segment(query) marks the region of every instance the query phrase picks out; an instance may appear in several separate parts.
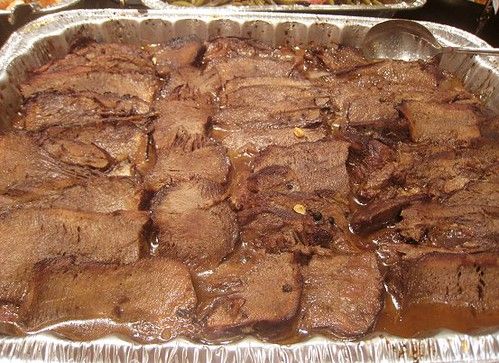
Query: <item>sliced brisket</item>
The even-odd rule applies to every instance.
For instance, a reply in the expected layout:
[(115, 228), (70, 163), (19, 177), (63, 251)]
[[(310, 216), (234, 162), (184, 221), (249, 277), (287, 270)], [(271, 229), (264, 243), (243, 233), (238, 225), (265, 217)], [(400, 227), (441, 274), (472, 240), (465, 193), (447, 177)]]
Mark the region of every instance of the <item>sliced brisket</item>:
[[(190, 334), (193, 326), (191, 315), (195, 312), (196, 298), (188, 269), (180, 263), (162, 258), (147, 258), (127, 265), (88, 263), (77, 265), (67, 259), (40, 264), (36, 269), (31, 302), (24, 306), (27, 329), (33, 331), (57, 323), (74, 320), (82, 320), (85, 327), (71, 325), (57, 328), (66, 334), (79, 339), (92, 335), (92, 329), (99, 335), (108, 335), (114, 333), (131, 335), (143, 341), (157, 341), (168, 340), (177, 336)], [(110, 319), (112, 323), (98, 325), (98, 319)]]
[(383, 305), (383, 277), (377, 263), (375, 253), (364, 253), (355, 255), (341, 255), (330, 257), (313, 257), (307, 266), (303, 268), (304, 284), (302, 302), (302, 311), (299, 324), (299, 328), (309, 332), (326, 332), (342, 338), (355, 338), (365, 334), (371, 330)]
[(250, 332), (262, 327), (272, 328), (275, 333), (279, 326), (289, 322), (298, 311), (299, 307), (302, 287), (300, 269), (292, 260), (292, 256), (288, 254), (273, 255), (255, 254), (255, 255), (229, 260), (223, 263), (211, 273), (201, 277), (204, 300), (200, 302), (200, 310), (199, 317), (209, 335), (221, 336), (241, 331)]
[(151, 115), (148, 104), (139, 98), (135, 97), (120, 97), (111, 93), (101, 94), (93, 92), (61, 92), (55, 91), (38, 93), (28, 99), (24, 104), (21, 117), (14, 121), (13, 127), (30, 131), (39, 131), (51, 126), (81, 126), (109, 122), (130, 122), (136, 124), (144, 124)]
[(137, 260), (141, 249), (142, 239), (142, 229), (148, 218), (147, 212), (129, 211), (119, 211), (111, 213), (95, 213), (81, 212), (62, 209), (17, 209), (0, 214), (0, 256), (2, 268), (0, 274), (0, 299), (17, 303), (25, 296), (27, 286), (31, 279), (31, 272), (34, 264), (44, 259), (65, 256), (73, 256), (78, 260), (85, 260), (106, 262), (129, 263)]
[(411, 258), (404, 258), (390, 268), (388, 279), (389, 287), (393, 292), (402, 308), (407, 308), (415, 304), (444, 304), (450, 307), (470, 307), (478, 311), (499, 309), (499, 257), (497, 253), (462, 254), (442, 253), (430, 253)]
[(479, 125), (481, 118), (474, 106), (466, 104), (449, 104), (430, 102), (407, 101), (401, 105), (400, 109), (408, 121), (411, 139), (416, 142), (428, 141), (437, 142), (446, 142), (451, 140), (467, 142), (480, 137)]
[(250, 176), (249, 187), (252, 192), (277, 191), (287, 193), (294, 191), (307, 192), (315, 192), (326, 191), (342, 195), (349, 191), (348, 176), (345, 164), (348, 155), (349, 143), (338, 140), (328, 140), (295, 144), (289, 147), (271, 146), (266, 149), (255, 158), (254, 165), (254, 173)]
[(201, 148), (190, 151), (185, 151), (181, 148), (162, 149), (158, 151), (157, 160), (155, 165), (149, 173), (145, 175), (145, 181), (148, 188), (154, 190), (158, 190), (164, 185), (168, 185), (175, 181), (188, 180), (192, 178), (202, 178), (210, 180), (217, 183), (223, 184), (227, 182), (230, 164), (224, 148), (213, 144), (209, 144)]
[(152, 219), (157, 230), (158, 254), (179, 260), (186, 263), (195, 268), (216, 266), (224, 257), (232, 251), (238, 238), (238, 227), (235, 213), (230, 208), (228, 202), (223, 201), (224, 197), (223, 189), (217, 184), (207, 180), (189, 180), (160, 191), (153, 201), (153, 212)]

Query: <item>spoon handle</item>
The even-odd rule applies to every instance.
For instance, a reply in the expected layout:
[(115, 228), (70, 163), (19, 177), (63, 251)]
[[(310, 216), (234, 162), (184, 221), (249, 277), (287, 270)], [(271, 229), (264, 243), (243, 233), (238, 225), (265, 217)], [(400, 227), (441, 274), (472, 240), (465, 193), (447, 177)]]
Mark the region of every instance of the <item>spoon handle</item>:
[(480, 55), (499, 56), (499, 49), (495, 48), (485, 48), (463, 47), (444, 47), (442, 50), (443, 53), (449, 53), (451, 52), (465, 54)]

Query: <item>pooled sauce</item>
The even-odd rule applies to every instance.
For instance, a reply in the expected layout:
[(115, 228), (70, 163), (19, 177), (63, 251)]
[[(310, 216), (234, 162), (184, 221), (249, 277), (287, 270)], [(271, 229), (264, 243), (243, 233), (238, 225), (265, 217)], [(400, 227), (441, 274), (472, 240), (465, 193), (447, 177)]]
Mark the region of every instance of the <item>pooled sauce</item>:
[(396, 308), (393, 302), (393, 297), (387, 295), (384, 308), (379, 317), (373, 332), (386, 333), (396, 336), (408, 338), (419, 337), (429, 337), (441, 330), (445, 329), (461, 333), (472, 334), (477, 334), (492, 330), (499, 326), (499, 311), (477, 311), (470, 307), (457, 307), (446, 304), (416, 304), (399, 309)]

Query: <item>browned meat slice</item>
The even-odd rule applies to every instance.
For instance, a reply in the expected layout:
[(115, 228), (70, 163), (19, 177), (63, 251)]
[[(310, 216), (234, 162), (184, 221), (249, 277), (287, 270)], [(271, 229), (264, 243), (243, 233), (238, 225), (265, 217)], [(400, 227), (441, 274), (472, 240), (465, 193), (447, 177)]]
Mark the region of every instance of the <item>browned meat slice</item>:
[(204, 180), (189, 180), (163, 190), (155, 197), (153, 204), (153, 221), (158, 232), (158, 253), (163, 256), (168, 256), (184, 262), (194, 267), (209, 267), (216, 266), (234, 248), (238, 235), (238, 228), (235, 214), (230, 208), (228, 202), (224, 201), (224, 190), (218, 184)]
[(206, 98), (199, 96), (198, 97), (189, 99), (173, 99), (169, 98), (156, 100), (153, 107), (158, 113), (159, 117), (154, 123), (154, 138), (155, 144), (157, 149), (168, 148), (172, 146), (183, 147), (187, 152), (203, 146), (206, 141), (206, 131), (213, 111), (212, 106)]
[(395, 108), (393, 102), (387, 102), (381, 99), (382, 97), (374, 95), (366, 95), (366, 96), (355, 99), (350, 102), (346, 111), (347, 113), (348, 125), (353, 127), (364, 126), (373, 126), (378, 128), (397, 129), (404, 129), (405, 124), (396, 123), (399, 117), (399, 113)]
[[(32, 300), (23, 307), (28, 330), (34, 331), (57, 323), (75, 320), (84, 321), (85, 328), (80, 325), (57, 326), (56, 330), (69, 334), (76, 339), (92, 335), (92, 329), (100, 335), (116, 333), (130, 335), (141, 341), (155, 341), (168, 340), (179, 335), (191, 333), (193, 325), (190, 315), (195, 313), (196, 297), (188, 269), (180, 263), (162, 258), (147, 258), (128, 265), (89, 263), (76, 265), (66, 259), (43, 264), (36, 267)], [(99, 324), (97, 319), (109, 319), (112, 321)]]
[(497, 179), (487, 180), (469, 185), (465, 190), (459, 191), (443, 202), (418, 203), (402, 212), (402, 221), (396, 226), (404, 237), (416, 242), (421, 245), (455, 250), (468, 251), (499, 250), (499, 183)]
[(415, 195), (399, 196), (391, 199), (374, 201), (365, 207), (360, 207), (351, 215), (351, 228), (356, 233), (366, 233), (374, 231), (393, 223), (397, 222), (403, 209), (407, 207), (412, 203), (416, 201), (424, 198), (424, 195), (419, 195)]
[(15, 196), (28, 191), (33, 194), (42, 194), (50, 190), (58, 189), (73, 185), (79, 182), (85, 177), (89, 176), (89, 172), (82, 168), (69, 166), (55, 159), (42, 149), (36, 145), (34, 141), (25, 134), (19, 133), (10, 133), (0, 136), (0, 162), (0, 194), (8, 193)]
[(222, 109), (213, 116), (213, 124), (218, 128), (225, 130), (237, 128), (248, 130), (248, 129), (265, 130), (274, 128), (299, 127), (310, 128), (322, 124), (324, 120), (320, 109), (316, 107), (301, 109), (294, 109), (290, 101), (289, 109), (275, 112), (271, 109), (266, 109), (259, 106), (261, 105), (247, 105), (242, 107), (232, 108), (226, 108)]
[(452, 148), (445, 145), (431, 145), (399, 144), (395, 150), (375, 140), (370, 140), (360, 152), (354, 147), (348, 162), (352, 184), (352, 188), (358, 197), (364, 201), (378, 199), (379, 201), (407, 195), (427, 195), (431, 197), (444, 197), (466, 187), (470, 182), (482, 178), (490, 168), (499, 165), (499, 149), (496, 143), (483, 140), (476, 148)]
[(152, 62), (155, 64), (157, 73), (160, 75), (168, 75), (172, 70), (193, 64), (200, 55), (203, 49), (203, 43), (195, 36), (187, 37), (173, 39), (173, 40), (166, 44), (152, 46), (147, 50), (151, 55)]
[(294, 60), (295, 56), (293, 52), (286, 48), (282, 49), (277, 49), (257, 40), (232, 37), (221, 37), (208, 42), (206, 51), (203, 57), (203, 63), (208, 63), (212, 62), (223, 61), (228, 58), (247, 57), (252, 57), (254, 56), (263, 58), (272, 56), (283, 61), (289, 61)]
[(62, 209), (19, 209), (0, 213), (0, 263), (2, 267), (0, 274), (0, 300), (19, 302), (24, 296), (30, 278), (33, 265), (43, 259), (61, 256), (73, 256), (79, 260), (88, 260), (106, 262), (130, 263), (138, 259), (142, 241), (142, 229), (148, 219), (147, 212), (129, 211), (122, 211), (110, 213), (95, 213), (81, 212)]
[(157, 161), (155, 165), (149, 173), (145, 175), (145, 181), (148, 188), (154, 190), (158, 190), (164, 185), (168, 185), (175, 181), (188, 180), (192, 178), (202, 178), (210, 180), (217, 183), (223, 184), (227, 182), (230, 165), (229, 160), (225, 153), (225, 149), (219, 146), (213, 145), (205, 145), (207, 146), (191, 151), (185, 151), (180, 148), (175, 148), (158, 150)]
[(293, 191), (312, 192), (327, 191), (344, 195), (349, 189), (349, 182), (345, 164), (348, 155), (349, 143), (338, 140), (321, 141), (295, 144), (289, 147), (270, 146), (257, 156), (254, 162), (254, 174), (250, 175), (249, 189), (254, 192), (260, 192), (268, 190), (288, 193)]
[(377, 263), (374, 252), (355, 255), (342, 255), (330, 257), (313, 257), (308, 265), (303, 268), (304, 284), (302, 302), (302, 312), (299, 325), (301, 329), (310, 332), (326, 332), (339, 337), (353, 338), (364, 335), (372, 328), (383, 305), (383, 278)]
[(469, 142), (471, 140), (480, 137), (479, 125), (481, 118), (473, 106), (465, 104), (447, 104), (431, 102), (424, 102), (411, 101), (403, 103), (400, 109), (408, 120), (411, 139), (416, 142), (429, 141), (439, 142), (452, 140)]
[(288, 128), (270, 129), (237, 129), (223, 130), (217, 134), (217, 130), (212, 134), (229, 150), (241, 153), (256, 153), (272, 145), (286, 147), (290, 146), (297, 143), (306, 142), (314, 142), (322, 139), (326, 137), (326, 131), (324, 127), (308, 128)]
[(282, 77), (257, 77), (249, 78), (235, 79), (227, 83), (219, 97), (223, 108), (214, 118), (214, 124), (222, 128), (238, 127), (242, 128), (297, 127), (312, 126), (322, 123), (323, 117), (322, 113), (329, 111), (329, 100), (327, 91), (313, 86), (311, 82), (304, 80), (298, 80)]
[(367, 136), (374, 130), (381, 132), (390, 139), (403, 140), (407, 137), (407, 123), (398, 117), (397, 107), (403, 100), (429, 100), (433, 98), (440, 99), (438, 84), (439, 80), (442, 76), (433, 64), (426, 64), (413, 62), (391, 61), (369, 63), (361, 67), (353, 67), (349, 70), (335, 76), (329, 76), (324, 78), (319, 82), (323, 88), (329, 88), (329, 94), (331, 106), (335, 111), (335, 123), (342, 125), (348, 125), (362, 129), (366, 129)]
[(100, 212), (104, 213), (122, 210), (139, 210), (142, 199), (142, 189), (134, 179), (123, 177), (94, 177), (89, 179), (81, 181), (81, 183), (61, 190), (47, 192), (47, 194), (42, 196), (25, 195), (9, 196), (0, 196), (0, 209), (19, 207), (43, 207), (71, 209), (92, 212)]
[(138, 97), (119, 97), (110, 93), (100, 94), (93, 92), (69, 92), (65, 93), (55, 92), (45, 92), (34, 95), (27, 100), (23, 107), (22, 116), (14, 120), (13, 127), (30, 131), (37, 131), (54, 126), (80, 126), (105, 122), (125, 121), (136, 123), (145, 123), (150, 115), (149, 110), (149, 105)]
[(304, 80), (297, 80), (285, 77), (254, 77), (250, 78), (235, 79), (226, 83), (223, 91), (220, 96), (221, 105), (225, 107), (239, 107), (248, 105), (261, 107), (276, 112), (288, 111), (290, 108), (296, 110), (296, 109), (317, 108), (320, 103), (326, 104), (328, 100), (321, 99), (328, 96), (327, 90), (315, 87), (310, 81)]
[(342, 252), (356, 251), (355, 245), (349, 240), (348, 223), (345, 216), (348, 207), (333, 200), (300, 193), (294, 193), (289, 195), (269, 194), (251, 196), (245, 205), (243, 210), (238, 213), (238, 219), (241, 226), (241, 239), (244, 244), (258, 248), (262, 248), (271, 253), (299, 250), (306, 253), (325, 249)]
[(293, 70), (298, 61), (298, 57), (294, 52), (289, 49), (273, 49), (262, 43), (246, 39), (228, 38), (220, 38), (209, 43), (203, 58), (203, 63), (205, 64), (204, 77), (212, 90), (217, 90), (229, 80), (237, 78), (266, 77), (287, 77), (293, 73)]
[(67, 70), (74, 67), (83, 66), (90, 67), (96, 69), (103, 69), (111, 71), (135, 72), (152, 74), (154, 71), (153, 63), (148, 59), (147, 55), (140, 47), (126, 44), (110, 43), (94, 43), (87, 43), (77, 44), (67, 56), (50, 63), (38, 69), (33, 73), (53, 73)]
[(129, 163), (132, 167), (143, 168), (147, 160), (148, 144), (148, 137), (146, 133), (132, 125), (121, 125), (104, 124), (96, 126), (72, 127), (68, 128), (60, 127), (53, 127), (44, 131), (41, 135), (40, 144), (49, 154), (65, 163), (104, 170), (109, 170), (121, 163)]
[(102, 93), (103, 94), (108, 92), (113, 93), (121, 97), (128, 96), (139, 98), (148, 103), (152, 101), (155, 93), (159, 85), (159, 81), (154, 74), (140, 73), (120, 73), (115, 70), (106, 70), (94, 69), (88, 66), (78, 66), (66, 70), (56, 71), (49, 73), (42, 73), (30, 78), (29, 82), (23, 83), (20, 87), (22, 95), (26, 98), (40, 92), (57, 90), (61, 92), (74, 91), (82, 91)]
[(347, 163), (351, 184), (352, 190), (359, 199), (368, 200), (372, 198), (384, 190), (391, 183), (398, 166), (396, 162), (397, 158), (396, 150), (393, 149), (379, 140), (361, 137), (359, 140), (356, 134), (347, 134), (345, 135), (352, 143), (351, 151)]
[(152, 201), (152, 209), (156, 211), (161, 210), (175, 214), (180, 214), (195, 209), (208, 209), (213, 206), (222, 202), (226, 199), (226, 195), (225, 188), (219, 184), (208, 180), (195, 178), (190, 180), (178, 182), (171, 186), (162, 188), (154, 197)]
[(327, 70), (335, 74), (351, 71), (357, 68), (368, 65), (372, 63), (364, 58), (360, 50), (351, 47), (339, 45), (332, 45), (334, 46), (319, 48), (313, 48), (306, 51), (305, 57), (310, 64), (309, 66), (321, 67), (326, 67)]
[(379, 88), (384, 87), (391, 88), (398, 85), (405, 86), (407, 91), (429, 89), (435, 89), (438, 85), (439, 81), (442, 76), (436, 65), (432, 63), (416, 62), (409, 62), (394, 60), (384, 60), (384, 61), (372, 63), (364, 67), (352, 69), (350, 72), (345, 72), (342, 76), (346, 80), (355, 81), (358, 86), (364, 85), (365, 86), (378, 85)]
[(200, 303), (200, 320), (204, 324), (207, 333), (216, 336), (223, 336), (242, 329), (246, 332), (256, 330), (260, 327), (271, 327), (274, 332), (291, 320), (298, 311), (302, 287), (299, 267), (292, 262), (292, 256), (288, 254), (272, 255), (263, 254), (229, 260), (218, 267), (212, 273), (201, 277), (201, 282), (200, 286), (203, 290), (201, 294), (204, 298)]
[(416, 153), (414, 150), (406, 150), (402, 149), (400, 153), (400, 174), (404, 181), (406, 189), (417, 189), (422, 190), (433, 196), (441, 196), (453, 193), (466, 187), (470, 182), (482, 179), (488, 173), (491, 168), (498, 167), (499, 163), (499, 148), (497, 143), (484, 140), (476, 148), (462, 149), (434, 147), (418, 148)]
[(393, 291), (402, 309), (414, 304), (443, 304), (450, 307), (470, 307), (478, 311), (499, 309), (499, 255), (495, 253), (463, 254), (439, 253), (431, 253), (412, 258), (404, 259), (390, 268), (388, 279), (389, 288)]

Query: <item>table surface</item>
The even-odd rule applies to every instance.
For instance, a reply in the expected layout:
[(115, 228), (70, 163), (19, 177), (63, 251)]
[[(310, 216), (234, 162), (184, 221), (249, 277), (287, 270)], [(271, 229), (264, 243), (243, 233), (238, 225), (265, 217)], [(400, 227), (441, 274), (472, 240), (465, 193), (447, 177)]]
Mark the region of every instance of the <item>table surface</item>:
[[(478, 26), (480, 17), (484, 10), (484, 6), (465, 0), (427, 0), (427, 4), (421, 9), (400, 11), (396, 12), (393, 17), (396, 18), (431, 21), (454, 26), (475, 34)], [(477, 35), (495, 47), (499, 47), (499, 15), (495, 15), (488, 20), (483, 28)], [(121, 6), (110, 0), (84, 0), (81, 6), (83, 8), (106, 8), (110, 7), (115, 8)], [(2, 45), (15, 28), (13, 27), (4, 20), (0, 24), (0, 45)], [(29, 17), (26, 17), (25, 22), (29, 21)], [(15, 24), (18, 26), (23, 24)]]

